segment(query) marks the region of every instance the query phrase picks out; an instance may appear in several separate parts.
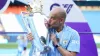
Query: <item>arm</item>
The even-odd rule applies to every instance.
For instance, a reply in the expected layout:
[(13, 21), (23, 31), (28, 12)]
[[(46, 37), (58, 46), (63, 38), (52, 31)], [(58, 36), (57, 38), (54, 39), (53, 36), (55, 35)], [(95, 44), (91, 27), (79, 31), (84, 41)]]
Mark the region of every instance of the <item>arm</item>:
[(63, 56), (76, 56), (76, 52), (69, 52), (69, 51), (65, 49), (60, 46), (57, 48), (62, 55)]
[[(67, 49), (67, 50), (61, 47), (62, 46), (57, 47), (58, 51), (64, 56), (76, 56), (77, 52), (79, 52), (80, 46), (80, 39), (78, 33), (73, 33), (71, 37), (71, 41), (70, 41), (68, 46)], [(54, 45), (57, 45), (58, 44), (55, 34), (52, 34), (51, 37), (52, 42), (53, 40)], [(78, 44), (78, 42), (79, 42), (79, 43)]]

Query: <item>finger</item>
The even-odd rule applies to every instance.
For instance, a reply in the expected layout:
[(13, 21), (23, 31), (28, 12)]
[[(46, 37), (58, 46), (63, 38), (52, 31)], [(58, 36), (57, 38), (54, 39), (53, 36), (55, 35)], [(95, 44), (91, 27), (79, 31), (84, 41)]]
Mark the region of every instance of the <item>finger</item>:
[(31, 41), (34, 39), (30, 37), (30, 38), (27, 39)]
[(29, 38), (29, 40), (33, 40), (33, 38)]

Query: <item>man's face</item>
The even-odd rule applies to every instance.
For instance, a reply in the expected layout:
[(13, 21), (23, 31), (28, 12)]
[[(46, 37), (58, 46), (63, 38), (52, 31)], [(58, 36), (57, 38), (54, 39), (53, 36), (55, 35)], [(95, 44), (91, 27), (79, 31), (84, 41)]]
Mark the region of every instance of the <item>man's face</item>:
[(60, 22), (59, 18), (57, 17), (53, 14), (50, 15), (49, 24), (50, 28), (56, 28), (60, 26), (61, 25)]

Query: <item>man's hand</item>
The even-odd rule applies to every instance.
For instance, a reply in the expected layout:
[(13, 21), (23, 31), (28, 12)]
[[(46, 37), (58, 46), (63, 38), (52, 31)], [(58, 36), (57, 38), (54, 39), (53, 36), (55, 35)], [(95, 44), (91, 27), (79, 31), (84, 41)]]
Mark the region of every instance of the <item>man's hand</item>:
[(51, 41), (52, 40), (54, 45), (57, 45), (59, 41), (57, 40), (56, 35), (52, 33), (50, 39), (51, 37)]
[(27, 39), (31, 41), (35, 38), (32, 36), (32, 33), (28, 33), (27, 38)]

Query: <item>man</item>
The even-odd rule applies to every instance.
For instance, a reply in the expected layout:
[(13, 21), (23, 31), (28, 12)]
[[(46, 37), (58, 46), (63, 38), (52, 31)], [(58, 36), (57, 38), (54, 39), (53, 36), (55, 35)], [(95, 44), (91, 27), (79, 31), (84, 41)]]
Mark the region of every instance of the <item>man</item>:
[(49, 53), (47, 53), (47, 56), (76, 56), (77, 52), (78, 54), (80, 50), (80, 38), (78, 32), (70, 27), (65, 25), (64, 23), (66, 19), (66, 14), (65, 10), (60, 7), (55, 7), (55, 9), (54, 7), (50, 13), (50, 17), (49, 15), (50, 18), (48, 22), (47, 20), (46, 26), (49, 30), (49, 35), (47, 39), (47, 44), (50, 48), (51, 46), (51, 49)]
[(50, 14), (50, 18), (48, 23), (46, 24), (48, 24), (48, 28), (53, 28), (54, 30), (54, 31), (50, 33), (50, 37), (48, 37), (52, 40), (48, 42), (50, 43), (49, 46), (53, 47), (51, 48), (52, 50), (46, 55), (49, 56), (76, 56), (77, 52), (78, 54), (80, 50), (80, 38), (78, 32), (73, 29), (70, 27), (65, 25), (64, 23), (66, 19), (66, 14), (65, 10), (60, 7), (57, 7), (53, 8)]

